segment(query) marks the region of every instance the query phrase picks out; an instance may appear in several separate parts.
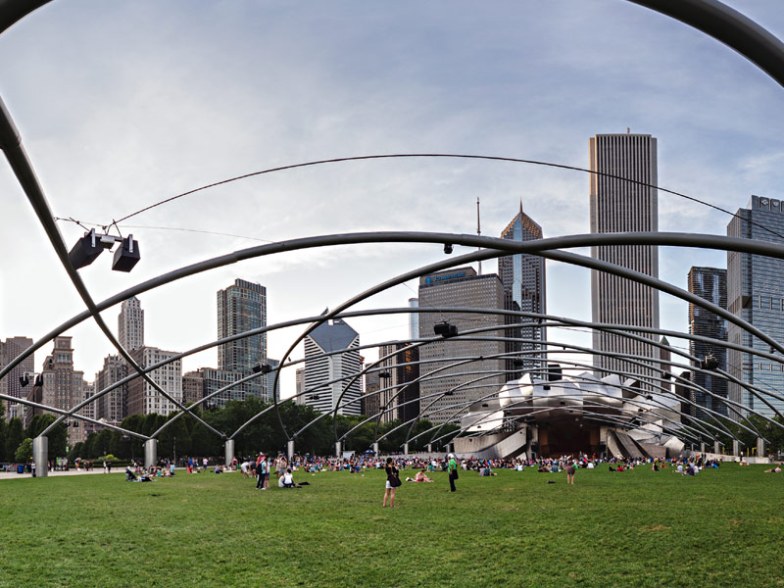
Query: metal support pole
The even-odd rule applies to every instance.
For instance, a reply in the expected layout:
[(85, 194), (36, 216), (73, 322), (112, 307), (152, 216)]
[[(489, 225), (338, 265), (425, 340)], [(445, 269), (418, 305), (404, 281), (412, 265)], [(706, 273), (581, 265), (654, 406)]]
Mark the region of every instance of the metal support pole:
[(432, 444), (428, 443), (427, 446), (427, 451), (429, 454), (432, 453)]
[(145, 468), (148, 469), (153, 466), (157, 465), (157, 447), (158, 439), (150, 439), (145, 442), (144, 446), (145, 452)]
[(225, 465), (227, 468), (231, 467), (235, 454), (235, 441), (232, 439), (227, 439), (225, 443)]
[(406, 443), (404, 445), (404, 455), (408, 456), (409, 454), (409, 445), (410, 444)]
[(35, 475), (38, 477), (48, 477), (48, 438), (45, 436), (39, 436), (33, 439), (33, 460)]
[(335, 454), (338, 458), (342, 457), (342, 445), (340, 441), (335, 442)]
[(757, 457), (760, 458), (765, 457), (765, 440), (759, 437), (757, 439)]
[(703, 441), (700, 445), (700, 453), (704, 454), (706, 450), (706, 445)]
[(295, 444), (294, 440), (289, 440), (287, 443), (287, 455), (289, 462), (291, 461), (294, 455), (295, 448)]
[(740, 455), (739, 446), (739, 441), (735, 439), (732, 442), (732, 455), (736, 457)]
[(379, 452), (379, 444), (380, 443), (377, 442), (373, 443), (373, 450), (375, 455), (378, 456)]
[(714, 453), (717, 454), (721, 454), (721, 448), (720, 443), (719, 441), (715, 441), (714, 444)]

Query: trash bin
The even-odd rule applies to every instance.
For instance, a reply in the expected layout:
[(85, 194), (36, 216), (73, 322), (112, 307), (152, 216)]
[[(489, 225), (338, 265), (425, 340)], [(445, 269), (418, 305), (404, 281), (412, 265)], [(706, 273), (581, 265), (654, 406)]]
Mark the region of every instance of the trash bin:
[(24, 464), (18, 464), (17, 467), (17, 473), (19, 474), (23, 474), (24, 472), (24, 468), (25, 468)]

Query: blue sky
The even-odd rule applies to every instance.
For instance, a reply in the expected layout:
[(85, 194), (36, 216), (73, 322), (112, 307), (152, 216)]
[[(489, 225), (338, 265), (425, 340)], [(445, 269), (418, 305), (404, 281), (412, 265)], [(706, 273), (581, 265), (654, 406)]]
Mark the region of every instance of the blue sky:
[[(16, 122), (55, 216), (104, 225), (144, 206), (201, 185), (269, 167), (326, 158), (387, 153), (441, 152), (515, 157), (587, 167), (588, 138), (595, 133), (634, 132), (654, 134), (659, 144), (659, 184), (734, 211), (753, 194), (784, 197), (784, 89), (731, 49), (680, 23), (623, 0), (460, 2), (184, 2), (70, 0), (51, 2), (0, 36), (0, 93)], [(392, 230), (475, 232), (475, 200), (482, 199), (482, 234), (498, 235), (517, 210), (519, 200), (548, 236), (588, 232), (588, 177), (581, 173), (508, 163), (417, 159), (344, 164), (277, 173), (206, 191), (139, 215), (119, 227), (139, 238), (143, 259), (130, 275), (112, 272), (105, 258), (80, 272), (97, 300), (179, 266), (266, 241), (351, 231)], [(269, 322), (318, 313), (387, 278), (444, 257), (440, 247), (382, 245), (314, 251), (243, 263), (183, 281), (143, 296), (148, 344), (177, 351), (211, 340), (216, 334), (215, 292), (240, 277), (267, 285)], [(7, 164), (0, 166), (3, 262), (0, 295), (0, 337), (27, 335), (37, 339), (82, 308)], [(584, 270), (548, 263), (548, 310), (554, 314), (590, 319), (589, 274)], [(664, 194), (660, 196), (660, 230), (725, 234), (728, 216)], [(724, 253), (662, 250), (660, 276), (684, 288), (691, 265), (724, 265)], [(91, 379), (110, 349), (94, 325), (73, 329), (77, 365)], [(784, 15), (778, 0), (738, 0), (728, 3), (782, 38)], [(407, 336), (405, 317), (355, 321), (364, 343)], [(662, 295), (662, 327), (687, 330), (686, 305)], [(413, 282), (370, 300), (364, 307), (403, 306), (416, 292)], [(272, 353), (284, 350), (297, 330), (269, 336)], [(60, 230), (69, 244), (83, 233), (76, 224), (60, 221)], [(186, 368), (216, 364), (215, 352), (186, 361)], [(117, 309), (104, 317), (115, 326)]]

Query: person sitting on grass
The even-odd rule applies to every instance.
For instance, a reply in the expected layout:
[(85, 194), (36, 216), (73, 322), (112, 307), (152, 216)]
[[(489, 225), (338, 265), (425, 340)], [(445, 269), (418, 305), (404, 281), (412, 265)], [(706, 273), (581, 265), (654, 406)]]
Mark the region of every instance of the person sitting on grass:
[(428, 483), (434, 481), (428, 477), (425, 472), (425, 469), (423, 468), (416, 474), (414, 478), (408, 477), (407, 476), (406, 481), (419, 483), (421, 482)]
[(280, 477), (281, 483), (281, 487), (286, 488), (293, 488), (297, 487), (296, 483), (294, 482), (291, 468), (287, 468), (285, 472), (281, 478)]

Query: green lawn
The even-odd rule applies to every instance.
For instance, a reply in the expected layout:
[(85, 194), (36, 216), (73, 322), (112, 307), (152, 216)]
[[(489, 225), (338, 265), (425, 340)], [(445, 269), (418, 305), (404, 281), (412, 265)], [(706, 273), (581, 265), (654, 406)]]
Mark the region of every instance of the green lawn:
[(761, 465), (742, 469), (731, 463), (689, 479), (668, 470), (655, 473), (644, 467), (627, 473), (609, 473), (606, 468), (578, 471), (576, 486), (567, 486), (564, 474), (502, 471), (493, 479), (462, 472), (455, 495), (448, 492), (446, 474), (437, 473), (433, 484), (403, 484), (394, 510), (380, 508), (385, 477), (379, 472), (299, 475), (312, 485), (298, 490), (254, 490), (254, 482), (235, 474), (180, 475), (151, 483), (126, 483), (119, 474), (0, 481), (0, 586), (362, 586), (510, 586), (757, 587), (783, 586), (784, 538), (784, 476), (764, 473)]

